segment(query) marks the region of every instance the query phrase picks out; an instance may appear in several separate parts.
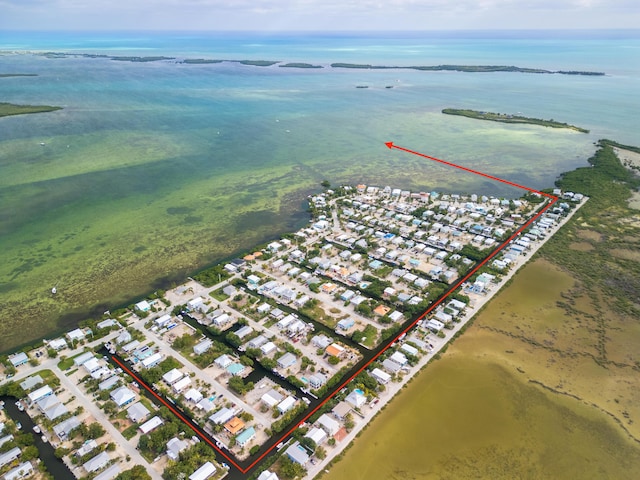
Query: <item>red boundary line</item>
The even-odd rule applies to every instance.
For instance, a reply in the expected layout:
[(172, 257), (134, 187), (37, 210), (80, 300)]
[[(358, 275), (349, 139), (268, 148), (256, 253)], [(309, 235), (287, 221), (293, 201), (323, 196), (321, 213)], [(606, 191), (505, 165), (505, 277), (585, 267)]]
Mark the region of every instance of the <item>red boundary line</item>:
[(140, 378), (125, 365), (116, 358), (112, 357), (115, 362), (175, 415), (188, 426), (201, 438), (219, 453), (243, 474), (251, 470), (282, 441), (310, 417), (315, 413), (398, 340), (401, 336), (405, 334), (453, 293), (476, 272), (501, 251), (525, 229), (540, 217), (544, 212), (558, 201), (558, 197), (490, 175), (459, 165), (401, 147), (395, 145), (391, 142), (384, 143), (388, 148), (400, 150), (468, 172), (546, 197), (551, 201), (516, 231), (481, 262), (450, 288), (448, 293), (432, 305), (403, 330), (397, 334), (387, 347), (376, 354), (363, 366), (343, 382), (321, 403), (311, 411), (299, 422), (292, 427), (269, 449), (264, 452), (246, 468), (240, 467), (233, 458), (228, 455), (200, 431), (193, 426), (173, 405), (147, 386)]

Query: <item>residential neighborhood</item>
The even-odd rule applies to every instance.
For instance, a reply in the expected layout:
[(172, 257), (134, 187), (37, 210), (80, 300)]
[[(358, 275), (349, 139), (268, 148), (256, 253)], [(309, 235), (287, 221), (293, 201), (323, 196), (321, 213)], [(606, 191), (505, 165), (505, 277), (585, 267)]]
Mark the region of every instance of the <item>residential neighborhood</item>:
[[(11, 386), (9, 390), (76, 478), (114, 479), (141, 464), (152, 479), (218, 479), (259, 467), (261, 479), (289, 478), (315, 472), (340, 451), (405, 382), (429, 361), (520, 266), (585, 200), (580, 194), (557, 192), (565, 201), (547, 210), (549, 199), (533, 193), (518, 199), (430, 192), (411, 192), (395, 188), (360, 185), (339, 187), (308, 198), (313, 220), (306, 227), (202, 273), (171, 290), (159, 292), (120, 311), (84, 323), (37, 348), (6, 356), (2, 383)], [(22, 468), (5, 478), (27, 478), (38, 466), (13, 449), (1, 467)], [(257, 466), (255, 459), (269, 453)]]

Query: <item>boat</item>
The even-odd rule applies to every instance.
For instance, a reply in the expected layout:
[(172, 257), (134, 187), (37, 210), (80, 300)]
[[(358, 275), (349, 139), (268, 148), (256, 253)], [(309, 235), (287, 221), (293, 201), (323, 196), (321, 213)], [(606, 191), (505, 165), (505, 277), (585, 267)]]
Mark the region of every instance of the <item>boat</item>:
[(16, 428), (19, 430), (23, 429), (22, 428), (22, 424), (19, 422), (16, 423)]
[(44, 434), (43, 436), (42, 434), (41, 439), (43, 443), (47, 443), (48, 441), (47, 437)]
[(38, 425), (34, 425), (33, 430), (35, 433), (40, 434), (41, 432), (41, 430), (39, 426)]

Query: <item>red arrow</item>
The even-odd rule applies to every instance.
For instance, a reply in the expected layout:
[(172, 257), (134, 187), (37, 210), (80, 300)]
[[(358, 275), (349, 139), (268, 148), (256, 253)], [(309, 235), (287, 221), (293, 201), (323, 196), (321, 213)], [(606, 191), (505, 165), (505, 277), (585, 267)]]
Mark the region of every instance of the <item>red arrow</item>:
[(557, 200), (557, 197), (525, 186), (481, 172), (462, 166), (424, 154), (402, 147), (396, 145), (392, 142), (385, 142), (385, 145), (390, 149), (395, 149), (400, 150), (425, 158), (453, 167), (497, 181), (519, 188), (545, 196), (552, 199)]

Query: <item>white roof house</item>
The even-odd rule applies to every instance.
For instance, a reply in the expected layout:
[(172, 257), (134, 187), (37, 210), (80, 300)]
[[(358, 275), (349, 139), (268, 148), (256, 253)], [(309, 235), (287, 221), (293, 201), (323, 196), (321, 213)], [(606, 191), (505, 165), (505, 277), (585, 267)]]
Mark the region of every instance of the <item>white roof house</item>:
[(345, 401), (351, 405), (356, 408), (358, 408), (362, 406), (366, 403), (366, 396), (361, 393), (355, 390), (353, 390), (345, 399)]
[(279, 480), (279, 478), (275, 472), (271, 472), (268, 470), (264, 470), (266, 471), (261, 472), (257, 479), (258, 480)]
[(167, 449), (167, 456), (173, 460), (177, 460), (181, 451), (185, 450), (189, 445), (187, 442), (176, 437), (174, 437), (168, 441), (166, 445)]
[(277, 405), (278, 410), (282, 413), (284, 413), (291, 409), (295, 404), (296, 403), (296, 399), (292, 396), (288, 396)]
[(3, 480), (16, 480), (28, 477), (34, 473), (33, 467), (30, 461), (22, 463), (16, 467), (10, 470), (3, 476)]
[(137, 423), (146, 418), (150, 413), (146, 406), (140, 402), (137, 402), (129, 407), (127, 410), (127, 416), (132, 422)]
[(287, 352), (279, 358), (277, 360), (277, 365), (281, 368), (286, 368), (291, 366), (295, 364), (297, 360), (296, 356), (293, 354), (289, 352)]
[(163, 381), (169, 385), (173, 384), (182, 378), (183, 378), (184, 374), (179, 370), (175, 368), (166, 373), (162, 376)]
[(114, 319), (106, 319), (102, 321), (98, 323), (97, 323), (96, 327), (99, 329), (109, 328), (118, 324), (116, 320)]
[(69, 339), (70, 341), (79, 340), (77, 341), (84, 339), (86, 335), (84, 331), (80, 328), (76, 328), (76, 329), (70, 331), (66, 333), (66, 335)]
[(82, 366), (84, 363), (93, 358), (94, 358), (94, 354), (91, 352), (85, 352), (73, 358), (74, 364), (77, 368), (78, 367)]
[(200, 402), (203, 398), (203, 394), (198, 390), (194, 388), (192, 388), (185, 392), (184, 395), (185, 399), (194, 403), (196, 403)]
[(397, 363), (402, 366), (406, 365), (408, 361), (405, 355), (400, 352), (395, 352), (388, 358), (393, 361)]
[(376, 368), (371, 371), (371, 375), (380, 383), (385, 384), (389, 382), (391, 378), (391, 376), (378, 368)]
[(209, 419), (212, 423), (221, 424), (225, 423), (229, 420), (235, 416), (234, 411), (225, 407), (220, 410), (209, 417)]
[(118, 476), (121, 472), (120, 466), (116, 463), (117, 464), (113, 464), (94, 478), (93, 480), (112, 480)]
[(327, 433), (321, 428), (314, 427), (308, 431), (305, 437), (309, 438), (314, 441), (317, 446), (322, 444), (327, 438)]
[(14, 447), (14, 448), (8, 451), (1, 454), (0, 455), (0, 467), (2, 467), (6, 465), (16, 459), (20, 456), (21, 452), (20, 448), (16, 447)]
[(67, 419), (54, 426), (53, 429), (54, 432), (58, 437), (63, 442), (71, 430), (72, 430), (80, 425), (80, 422), (76, 416)]
[(317, 423), (320, 427), (324, 429), (329, 435), (334, 435), (340, 428), (340, 424), (335, 420), (330, 417), (325, 413), (318, 418)]
[(122, 348), (122, 350), (126, 353), (130, 352), (136, 349), (141, 343), (139, 340), (134, 340), (129, 343), (125, 344)]
[(84, 469), (89, 473), (96, 471), (104, 467), (110, 460), (109, 456), (106, 452), (102, 452), (95, 456), (83, 464)]
[(90, 374), (96, 371), (101, 368), (101, 364), (97, 358), (93, 357), (83, 364), (83, 368)]
[(140, 426), (139, 428), (143, 434), (146, 434), (152, 431), (160, 426), (164, 423), (162, 419), (158, 416), (155, 416)]
[(68, 413), (68, 409), (62, 403), (58, 403), (44, 411), (45, 416), (50, 420), (54, 420)]
[(156, 326), (160, 327), (164, 327), (167, 323), (171, 321), (171, 317), (169, 314), (165, 314), (160, 317), (155, 319), (154, 322)]
[(309, 456), (306, 450), (297, 441), (289, 446), (285, 452), (286, 455), (294, 462), (300, 464), (304, 466), (309, 460)]
[(111, 392), (110, 395), (111, 399), (120, 407), (128, 404), (135, 400), (135, 393), (127, 387), (123, 386)]
[(206, 480), (210, 477), (216, 472), (216, 467), (210, 462), (206, 462), (193, 473), (189, 476), (189, 480)]
[(193, 347), (193, 351), (196, 355), (200, 355), (204, 353), (210, 349), (213, 344), (213, 343), (212, 339), (206, 338), (197, 344)]
[(262, 395), (261, 400), (270, 407), (274, 407), (275, 406), (282, 401), (283, 397), (280, 393), (273, 389)]
[(157, 352), (152, 355), (144, 359), (141, 363), (143, 367), (147, 368), (151, 368), (156, 365), (161, 361), (163, 357), (161, 353)]
[(260, 347), (260, 349), (263, 355), (267, 355), (277, 349), (277, 348), (274, 342), (270, 341)]
[(177, 393), (181, 392), (191, 385), (191, 380), (189, 376), (185, 376), (176, 382), (172, 385), (172, 389)]
[(135, 308), (140, 311), (145, 312), (150, 310), (151, 306), (148, 301), (144, 300), (135, 304)]
[(32, 392), (28, 395), (29, 402), (32, 403), (36, 402), (41, 399), (45, 397), (53, 394), (53, 390), (47, 385), (44, 386)]
[(58, 351), (67, 347), (67, 343), (62, 337), (49, 341), (48, 346), (53, 349), (57, 351)]
[(101, 382), (98, 386), (99, 390), (103, 391), (105, 390), (109, 390), (115, 386), (120, 380), (121, 379), (117, 375), (113, 375)]
[(233, 359), (228, 355), (224, 354), (214, 360), (214, 363), (219, 367), (223, 369), (227, 367), (233, 363)]

